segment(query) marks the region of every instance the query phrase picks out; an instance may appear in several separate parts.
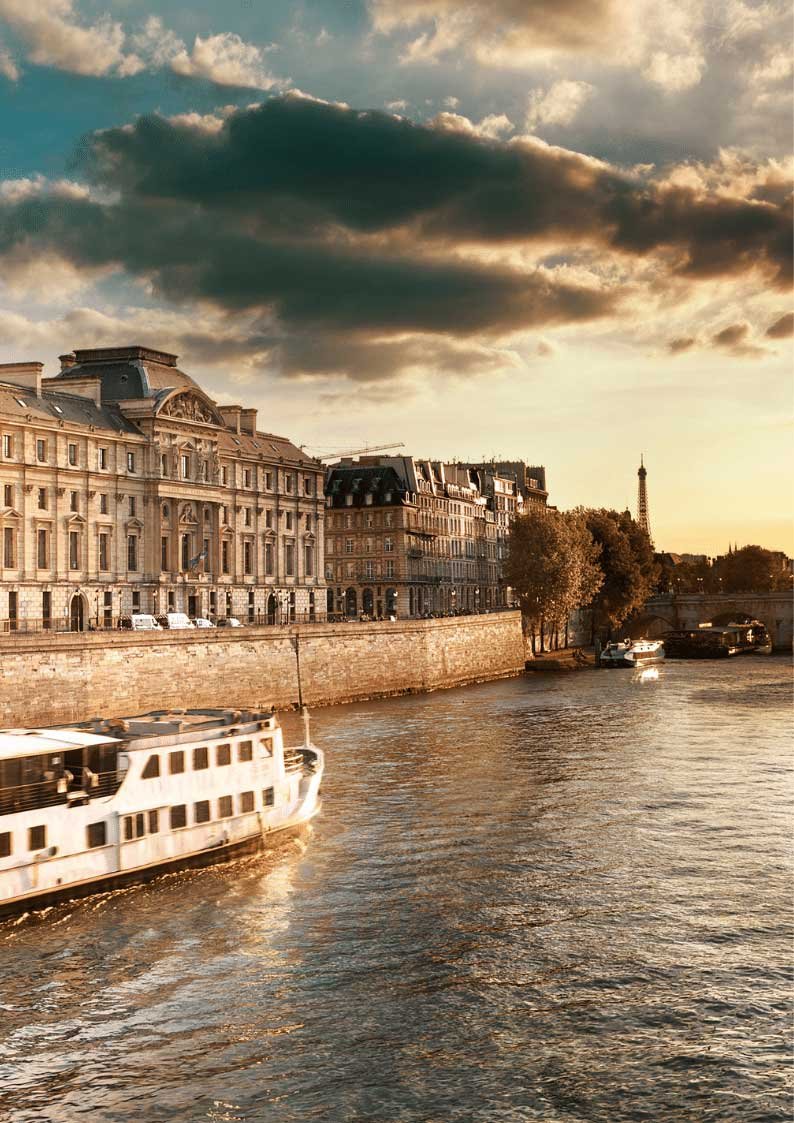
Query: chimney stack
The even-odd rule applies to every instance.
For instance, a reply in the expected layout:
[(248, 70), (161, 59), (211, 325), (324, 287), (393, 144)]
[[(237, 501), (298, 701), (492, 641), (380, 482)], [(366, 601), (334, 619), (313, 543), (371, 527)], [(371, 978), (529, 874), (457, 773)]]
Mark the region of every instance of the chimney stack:
[(241, 415), (243, 411), (241, 405), (221, 405), (218, 408), (226, 426), (239, 434), (241, 431)]
[(61, 373), (71, 368), (76, 365), (76, 358), (74, 353), (70, 353), (59, 356), (59, 360), (61, 365)]
[(41, 388), (43, 363), (39, 362), (0, 363), (0, 382), (5, 382), (33, 393), (41, 399)]
[(241, 410), (240, 421), (240, 427), (243, 432), (253, 436), (256, 434), (257, 412), (256, 408), (247, 408)]

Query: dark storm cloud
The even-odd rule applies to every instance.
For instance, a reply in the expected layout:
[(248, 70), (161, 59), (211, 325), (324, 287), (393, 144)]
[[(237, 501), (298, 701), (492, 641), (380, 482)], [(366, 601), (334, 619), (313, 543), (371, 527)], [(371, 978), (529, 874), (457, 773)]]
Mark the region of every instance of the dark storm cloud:
[(766, 329), (765, 335), (769, 338), (776, 339), (791, 337), (794, 332), (794, 313), (786, 313)]
[(387, 370), (413, 369), (424, 361), (439, 370), (492, 370), (496, 351), (477, 342), (553, 325), (585, 322), (617, 313), (628, 290), (614, 279), (601, 285), (570, 283), (552, 269), (524, 270), (460, 255), (460, 246), (496, 248), (550, 240), (558, 247), (603, 247), (631, 258), (657, 254), (664, 268), (689, 278), (727, 276), (755, 267), (779, 284), (789, 266), (789, 230), (783, 203), (697, 195), (693, 190), (649, 183), (572, 152), (532, 143), (507, 145), (456, 129), (420, 126), (379, 112), (363, 112), (289, 95), (201, 127), (154, 116), (86, 138), (77, 163), (98, 189), (93, 199), (62, 187), (17, 189), (0, 198), (0, 251), (11, 262), (57, 254), (79, 267), (115, 266), (151, 283), (158, 294), (176, 303), (205, 300), (230, 313), (251, 312), (274, 326), (249, 346), (277, 359), (283, 371), (311, 375), (321, 369), (377, 379)]
[(97, 183), (120, 189), (126, 198), (191, 202), (208, 210), (231, 212), (254, 231), (278, 231), (294, 237), (311, 237), (335, 227), (358, 233), (385, 233), (406, 228), (440, 246), (464, 243), (497, 244), (551, 239), (590, 242), (634, 257), (667, 251), (675, 273), (693, 278), (727, 276), (755, 267), (764, 268), (777, 285), (787, 284), (791, 269), (791, 198), (764, 200), (699, 195), (692, 188), (648, 183), (569, 151), (531, 143), (503, 144), (465, 132), (422, 126), (378, 112), (362, 112), (288, 95), (231, 116), (217, 132), (201, 131), (156, 117), (144, 117), (131, 127), (109, 130), (89, 139), (82, 164)]

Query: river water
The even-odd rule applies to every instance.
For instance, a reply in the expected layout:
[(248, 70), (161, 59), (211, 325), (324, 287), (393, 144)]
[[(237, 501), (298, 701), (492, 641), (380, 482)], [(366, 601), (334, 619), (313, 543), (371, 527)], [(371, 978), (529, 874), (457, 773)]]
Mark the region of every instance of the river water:
[(0, 926), (0, 1117), (20, 1123), (211, 1121), (418, 1123), (546, 1121), (769, 1121), (790, 1119), (792, 896), (791, 831), (791, 668), (786, 659), (754, 657), (728, 663), (669, 662), (654, 681), (642, 683), (623, 670), (522, 678), (465, 689), (316, 711), (313, 733), (328, 755), (323, 811), (305, 838), (223, 867), (176, 875)]

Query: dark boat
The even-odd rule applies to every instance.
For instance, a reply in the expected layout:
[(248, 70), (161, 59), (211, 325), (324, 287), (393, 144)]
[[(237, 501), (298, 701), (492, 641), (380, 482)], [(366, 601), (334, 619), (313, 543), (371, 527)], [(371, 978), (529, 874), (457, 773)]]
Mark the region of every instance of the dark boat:
[(703, 625), (693, 630), (676, 630), (664, 636), (665, 651), (668, 658), (705, 659), (726, 658), (746, 654), (769, 654), (772, 649), (771, 639), (763, 624), (757, 621), (742, 624), (734, 623), (723, 626)]

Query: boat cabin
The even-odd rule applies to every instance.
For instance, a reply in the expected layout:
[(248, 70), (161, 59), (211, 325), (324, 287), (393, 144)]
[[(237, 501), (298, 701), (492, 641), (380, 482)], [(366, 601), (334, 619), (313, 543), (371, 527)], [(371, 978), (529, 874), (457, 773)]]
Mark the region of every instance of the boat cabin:
[(92, 797), (112, 795), (117, 791), (123, 778), (119, 765), (118, 752), (120, 743), (117, 739), (73, 730), (46, 730), (11, 729), (0, 731), (0, 815), (60, 804), (82, 803)]

